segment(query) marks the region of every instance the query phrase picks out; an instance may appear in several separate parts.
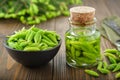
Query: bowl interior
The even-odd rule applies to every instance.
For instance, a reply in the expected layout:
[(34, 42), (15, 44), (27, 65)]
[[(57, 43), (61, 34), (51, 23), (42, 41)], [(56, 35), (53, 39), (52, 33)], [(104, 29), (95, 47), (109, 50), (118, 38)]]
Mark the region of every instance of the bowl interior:
[(30, 52), (44, 52), (48, 51), (53, 50), (57, 47), (61, 45), (62, 41), (61, 37), (59, 41), (58, 40), (58, 45), (57, 45), (54, 47), (46, 50), (34, 51), (29, 51), (17, 50), (12, 48), (8, 46), (7, 42), (8, 38), (6, 36), (3, 40), (3, 44), (5, 47), (15, 51), (25, 52), (29, 53)]

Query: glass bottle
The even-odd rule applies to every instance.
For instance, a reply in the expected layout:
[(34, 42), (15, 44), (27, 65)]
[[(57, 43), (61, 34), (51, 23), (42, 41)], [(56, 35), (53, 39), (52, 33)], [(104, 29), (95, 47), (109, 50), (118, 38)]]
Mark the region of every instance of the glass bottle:
[(84, 24), (74, 24), (74, 21), (73, 23), (70, 17), (69, 19), (70, 27), (68, 31), (66, 32), (65, 37), (66, 53), (66, 60), (68, 65), (76, 68), (83, 67), (90, 67), (95, 66), (98, 62), (99, 61), (101, 60), (100, 49), (100, 33), (97, 29), (96, 31), (96, 18), (93, 18), (93, 20), (88, 22)]

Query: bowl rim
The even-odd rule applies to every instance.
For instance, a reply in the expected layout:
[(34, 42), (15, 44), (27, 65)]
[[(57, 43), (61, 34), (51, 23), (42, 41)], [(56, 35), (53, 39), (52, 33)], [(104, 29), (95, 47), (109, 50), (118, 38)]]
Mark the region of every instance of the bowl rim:
[(11, 50), (21, 52), (29, 52), (27, 53), (32, 52), (45, 52), (50, 51), (56, 48), (61, 45), (62, 41), (61, 36), (60, 39), (58, 42), (59, 42), (58, 45), (57, 45), (52, 48), (45, 50), (33, 51), (29, 51), (17, 50), (12, 48), (7, 45), (7, 39), (9, 38), (5, 37), (3, 40), (3, 43), (4, 47), (5, 47)]

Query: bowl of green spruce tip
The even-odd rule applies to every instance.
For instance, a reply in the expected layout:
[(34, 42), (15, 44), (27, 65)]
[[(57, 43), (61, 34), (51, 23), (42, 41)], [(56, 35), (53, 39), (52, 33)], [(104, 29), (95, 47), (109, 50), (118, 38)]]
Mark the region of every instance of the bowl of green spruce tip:
[(25, 66), (32, 67), (36, 67), (49, 63), (50, 60), (54, 58), (54, 57), (58, 52), (61, 45), (61, 39), (59, 35), (54, 31), (51, 31), (45, 30), (32, 26), (31, 28), (27, 29), (24, 28), (24, 26), (21, 30), (17, 31), (16, 31), (11, 35), (6, 36), (6, 38), (5, 38), (3, 43), (5, 47), (8, 52), (9, 55), (16, 61), (21, 64)]

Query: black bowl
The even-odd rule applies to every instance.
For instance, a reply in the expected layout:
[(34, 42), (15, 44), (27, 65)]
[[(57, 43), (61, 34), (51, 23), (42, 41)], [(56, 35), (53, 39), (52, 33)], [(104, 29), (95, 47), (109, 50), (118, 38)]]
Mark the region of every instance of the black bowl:
[(53, 58), (54, 58), (54, 57), (57, 53), (61, 45), (61, 40), (60, 40), (58, 45), (51, 49), (42, 51), (22, 51), (10, 48), (7, 44), (7, 38), (5, 38), (3, 42), (4, 45), (10, 56), (16, 61), (20, 63), (25, 66), (30, 67), (36, 67), (46, 64)]

